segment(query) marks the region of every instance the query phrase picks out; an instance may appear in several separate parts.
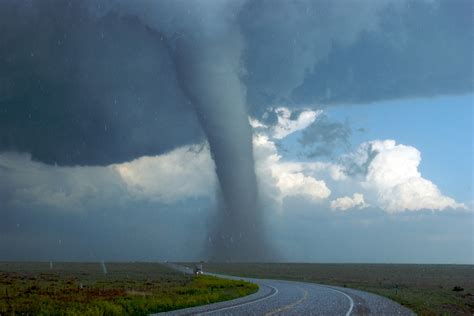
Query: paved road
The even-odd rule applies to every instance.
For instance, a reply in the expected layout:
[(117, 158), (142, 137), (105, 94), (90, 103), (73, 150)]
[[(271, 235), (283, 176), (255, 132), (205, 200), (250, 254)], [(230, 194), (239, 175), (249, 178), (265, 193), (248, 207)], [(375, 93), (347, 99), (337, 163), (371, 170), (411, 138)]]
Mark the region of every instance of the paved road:
[[(211, 274), (224, 278), (245, 280), (259, 285), (259, 292), (239, 299), (169, 312), (156, 315), (267, 315), (353, 315), (415, 315), (410, 310), (388, 299), (369, 293), (352, 289), (321, 285), (312, 283), (264, 279), (245, 278)], [(186, 273), (192, 271), (183, 267), (171, 266)]]

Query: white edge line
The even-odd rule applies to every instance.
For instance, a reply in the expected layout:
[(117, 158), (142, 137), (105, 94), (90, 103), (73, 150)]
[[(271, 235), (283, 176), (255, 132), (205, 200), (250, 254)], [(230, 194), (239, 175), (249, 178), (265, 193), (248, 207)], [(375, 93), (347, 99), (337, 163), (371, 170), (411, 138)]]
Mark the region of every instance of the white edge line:
[(263, 286), (267, 286), (271, 288), (275, 291), (274, 293), (268, 296), (263, 297), (259, 299), (244, 303), (236, 305), (225, 307), (218, 309), (201, 313), (196, 314), (199, 315), (204, 315), (227, 310), (235, 308), (244, 306), (262, 301), (270, 298), (274, 296), (279, 293), (278, 289), (270, 285), (266, 284)]
[(349, 295), (342, 291), (335, 289), (331, 287), (325, 286), (327, 288), (334, 291), (342, 294), (348, 298), (350, 302), (350, 306), (349, 309), (345, 315), (345, 316), (349, 316), (352, 312), (354, 306), (354, 302), (352, 298)]
[[(274, 296), (279, 293), (278, 289), (270, 285), (266, 284), (263, 286), (267, 286), (273, 289), (275, 292), (268, 296), (263, 297), (259, 299), (244, 303), (236, 305), (225, 307), (218, 309), (201, 313), (197, 313), (197, 315), (204, 315), (227, 310), (259, 302), (270, 298)], [(352, 312), (354, 306), (354, 302), (353, 300), (349, 295), (342, 291), (332, 288), (332, 287), (320, 284), (308, 282), (300, 282), (302, 283), (306, 283), (318, 285), (339, 293), (343, 295), (347, 298), (348, 298), (350, 302), (350, 306), (348, 311), (346, 312), (345, 316), (349, 316)], [(218, 277), (224, 278), (226, 277), (221, 275)], [(213, 275), (213, 273), (211, 273), (207, 275)], [(282, 280), (277, 280), (280, 281), (284, 281)], [(293, 281), (288, 281), (291, 282), (295, 282)], [(261, 280), (263, 279), (258, 279)]]

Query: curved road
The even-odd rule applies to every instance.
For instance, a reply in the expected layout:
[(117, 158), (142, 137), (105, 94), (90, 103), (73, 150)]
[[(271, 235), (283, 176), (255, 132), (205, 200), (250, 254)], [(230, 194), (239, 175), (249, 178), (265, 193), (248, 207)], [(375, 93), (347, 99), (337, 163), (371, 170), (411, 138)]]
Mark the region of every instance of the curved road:
[[(223, 278), (245, 280), (259, 285), (259, 291), (251, 295), (233, 300), (158, 314), (155, 315), (264, 315), (352, 315), (414, 315), (413, 312), (395, 302), (380, 296), (361, 291), (345, 288), (310, 283), (278, 280), (245, 278), (206, 273)], [(174, 265), (172, 267), (188, 273), (191, 269), (188, 269)]]

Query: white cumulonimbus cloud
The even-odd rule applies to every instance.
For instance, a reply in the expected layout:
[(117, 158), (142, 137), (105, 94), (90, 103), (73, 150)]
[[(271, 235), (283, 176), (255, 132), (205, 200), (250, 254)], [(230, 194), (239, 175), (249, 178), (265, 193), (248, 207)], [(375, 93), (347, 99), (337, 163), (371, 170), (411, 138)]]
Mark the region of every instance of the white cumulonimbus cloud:
[(214, 170), (214, 165), (207, 144), (201, 145), (183, 146), (159, 156), (145, 156), (130, 162), (98, 167), (79, 166), (75, 167), (53, 166), (32, 160), (30, 154), (6, 153), (0, 154), (0, 177), (6, 180), (0, 184), (0, 191), (7, 196), (0, 202), (17, 207), (36, 207), (45, 206), (51, 209), (59, 210), (84, 211), (100, 206), (113, 205), (142, 200), (147, 201), (166, 203), (172, 203), (187, 198), (214, 197), (217, 179)]
[(330, 206), (332, 210), (340, 210), (344, 211), (350, 209), (356, 208), (361, 209), (369, 206), (365, 202), (363, 194), (359, 193), (354, 193), (352, 197), (348, 196), (341, 197), (331, 201)]
[[(321, 112), (316, 111), (300, 115), (292, 121), (290, 111), (280, 109), (279, 122), (276, 127), (269, 127), (253, 119), (249, 119), (254, 128), (253, 143), (257, 177), (263, 198), (281, 205), (287, 197), (299, 198), (311, 203), (326, 204), (332, 210), (362, 209), (370, 206), (379, 208), (389, 213), (409, 211), (467, 208), (464, 204), (456, 202), (453, 198), (443, 195), (434, 183), (422, 177), (419, 168), (422, 154), (415, 147), (399, 144), (392, 140), (376, 140), (363, 143), (352, 153), (344, 155), (339, 163), (316, 161), (284, 161), (274, 141), (307, 127)], [(7, 153), (0, 154), (0, 177), (5, 180), (0, 188), (0, 203), (21, 207), (44, 205), (54, 209), (86, 210), (94, 205), (103, 205), (138, 200), (146, 200), (164, 203), (171, 203), (190, 198), (214, 198), (218, 181), (208, 144), (199, 145), (182, 146), (162, 155), (142, 157), (129, 162), (101, 167), (64, 167), (47, 165), (33, 160), (29, 154)], [(340, 197), (329, 202), (328, 198), (334, 190)]]
[[(161, 201), (170, 203), (184, 198), (201, 197), (210, 197), (214, 195), (217, 182), (213, 163), (209, 149), (207, 145), (197, 146), (197, 145), (181, 147), (160, 156), (148, 157), (143, 157), (130, 162), (113, 166), (128, 186), (130, 194), (135, 197)], [(254, 153), (256, 164), (256, 171), (262, 191), (270, 198), (281, 204), (285, 197), (299, 197), (314, 202), (319, 202), (329, 196), (331, 192), (324, 182), (304, 173), (304, 163), (282, 161), (275, 144), (266, 136), (262, 134), (255, 134), (253, 139)]]
[(165, 154), (151, 157), (147, 156), (126, 163), (118, 164), (113, 166), (123, 180), (127, 185), (132, 196), (139, 198), (154, 200), (162, 202), (171, 203), (181, 199), (187, 198), (208, 197), (213, 196), (217, 182), (216, 175), (214, 171), (214, 164), (211, 157), (208, 145), (193, 145), (180, 147)]
[(270, 140), (266, 135), (260, 134), (256, 134), (253, 139), (256, 164), (256, 170), (260, 184), (266, 196), (271, 197), (276, 201), (281, 204), (286, 197), (299, 197), (314, 202), (319, 202), (327, 198), (331, 193), (325, 182), (317, 179), (304, 173), (306, 164), (297, 162), (284, 162), (278, 152), (275, 143)]
[(421, 159), (421, 153), (415, 147), (398, 144), (393, 140), (377, 140), (360, 144), (358, 151), (353, 155), (355, 163), (359, 166), (364, 166), (365, 178), (360, 184), (369, 191), (374, 192), (377, 197), (377, 205), (386, 211), (392, 213), (405, 211), (432, 210), (443, 210), (449, 208), (465, 208), (464, 204), (458, 203), (453, 199), (443, 195), (435, 184), (428, 180), (422, 177), (418, 169)]
[[(48, 206), (56, 209), (85, 210), (94, 205), (101, 205), (138, 200), (145, 200), (170, 204), (187, 198), (213, 198), (216, 192), (217, 182), (214, 163), (207, 144), (183, 146), (158, 156), (145, 156), (129, 162), (101, 167), (71, 167), (53, 166), (34, 161), (29, 154), (4, 153), (0, 155), (0, 176), (5, 179), (9, 179), (8, 186), (3, 188), (4, 194), (7, 190), (8, 201), (3, 202), (20, 206)], [(324, 182), (304, 173), (304, 165), (297, 162), (283, 162), (274, 143), (267, 136), (256, 134), (253, 142), (257, 168), (256, 172), (263, 192), (268, 193), (267, 197), (281, 204), (285, 197), (299, 197), (311, 201), (318, 202), (328, 197), (331, 193)]]
[[(331, 191), (323, 180), (317, 179), (313, 176), (313, 172), (320, 174), (326, 173), (334, 181), (333, 186), (350, 181), (371, 197), (370, 204), (389, 213), (424, 210), (442, 210), (450, 208), (465, 208), (464, 204), (458, 203), (453, 199), (443, 195), (435, 184), (422, 177), (418, 169), (421, 159), (421, 153), (414, 147), (398, 144), (393, 140), (377, 140), (361, 144), (355, 152), (344, 157), (359, 171), (352, 174), (341, 165), (324, 162), (312, 162), (284, 161), (275, 144), (267, 134), (255, 133), (253, 141), (257, 175), (263, 195), (281, 205), (286, 197), (302, 198), (309, 202), (321, 203), (331, 195)], [(143, 157), (134, 161), (113, 166), (127, 185), (130, 194), (135, 197), (170, 203), (184, 198), (201, 197), (212, 197), (215, 191), (216, 179), (213, 162), (207, 145), (180, 147), (166, 154), (153, 157)], [(331, 209), (347, 210), (353, 208), (361, 209), (368, 206), (363, 193), (357, 193), (352, 196), (344, 196), (334, 200), (328, 205)]]

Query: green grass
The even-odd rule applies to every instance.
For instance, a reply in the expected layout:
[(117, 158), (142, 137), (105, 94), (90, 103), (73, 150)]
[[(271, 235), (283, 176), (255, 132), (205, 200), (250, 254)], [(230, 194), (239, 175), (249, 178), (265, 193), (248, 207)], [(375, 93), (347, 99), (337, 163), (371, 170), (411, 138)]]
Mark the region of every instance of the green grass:
[(257, 285), (242, 281), (225, 280), (209, 276), (194, 277), (177, 272), (159, 264), (149, 263), (117, 263), (107, 264), (108, 273), (104, 274), (99, 263), (56, 263), (51, 270), (48, 263), (0, 263), (0, 315), (24, 314), (45, 315), (145, 315), (151, 313), (167, 311), (232, 299), (253, 293), (259, 289)]
[[(272, 263), (268, 264), (256, 263), (247, 264), (241, 263), (206, 263), (203, 268), (208, 271), (241, 276), (282, 279), (312, 282), (360, 289), (387, 297), (411, 309), (420, 315), (474, 315), (474, 265), (420, 265), (398, 264), (304, 264)], [(452, 291), (455, 286), (461, 287), (463, 291)]]

